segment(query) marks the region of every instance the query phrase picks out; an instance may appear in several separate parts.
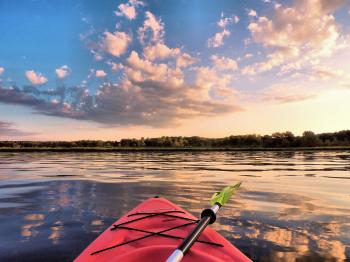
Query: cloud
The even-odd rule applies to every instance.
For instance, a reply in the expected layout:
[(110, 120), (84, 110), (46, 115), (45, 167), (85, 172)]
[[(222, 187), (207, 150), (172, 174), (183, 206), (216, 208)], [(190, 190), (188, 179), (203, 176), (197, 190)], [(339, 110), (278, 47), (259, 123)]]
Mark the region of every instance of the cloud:
[(139, 27), (138, 31), (139, 39), (142, 44), (144, 44), (147, 42), (155, 44), (156, 43), (163, 43), (164, 33), (164, 23), (160, 20), (162, 19), (157, 19), (150, 11), (146, 11), (145, 14), (146, 18), (144, 22), (142, 27)]
[(105, 70), (96, 70), (95, 75), (96, 77), (101, 78), (105, 77), (107, 74), (103, 71)]
[[(19, 87), (15, 86), (7, 87), (0, 86), (0, 103), (26, 106), (32, 109), (35, 113), (59, 117), (90, 121), (112, 126), (131, 125), (164, 126), (172, 126), (185, 120), (205, 116), (213, 117), (242, 110), (240, 106), (235, 102), (236, 92), (232, 85), (233, 74), (224, 71), (233, 70), (238, 66), (233, 59), (216, 56), (213, 67), (200, 67), (190, 66), (197, 60), (180, 48), (172, 48), (166, 45), (164, 39), (164, 22), (147, 10), (142, 26), (138, 28), (138, 36), (143, 47), (142, 53), (132, 50), (123, 63), (106, 58), (106, 64), (110, 66), (111, 70), (118, 73), (117, 79), (112, 81), (95, 81), (94, 77), (106, 77), (106, 71), (91, 69), (88, 77), (77, 86), (53, 88), (44, 90), (34, 85)], [(117, 31), (113, 33), (106, 31), (99, 41), (88, 41), (87, 45), (90, 51), (96, 56), (106, 53), (119, 57), (126, 53), (132, 41), (132, 36), (124, 32)], [(58, 77), (66, 77), (69, 70), (65, 65), (55, 70)], [(234, 16), (223, 22), (225, 26), (230, 23), (237, 23), (239, 18)], [(126, 9), (121, 8), (119, 12), (125, 11), (123, 15), (133, 16), (133, 12), (125, 14)], [(221, 42), (228, 33), (224, 27)], [(126, 4), (134, 6), (137, 1), (131, 0)], [(39, 80), (43, 76), (32, 71)], [(92, 86), (98, 82), (101, 83), (97, 86)]]
[(130, 20), (131, 20), (135, 19), (137, 14), (136, 11), (135, 7), (128, 4), (120, 4), (118, 7), (118, 9), (121, 11), (117, 11), (114, 13), (118, 16), (125, 16)]
[(157, 44), (150, 46), (146, 46), (143, 50), (144, 56), (149, 60), (153, 61), (157, 59), (163, 59), (171, 57), (175, 57), (179, 55), (180, 53), (180, 49), (178, 48), (169, 48), (169, 47), (162, 43), (157, 43)]
[(229, 36), (230, 36), (231, 32), (226, 27), (231, 24), (234, 24), (239, 22), (239, 17), (235, 15), (231, 17), (224, 17), (224, 15), (225, 14), (221, 13), (221, 17), (217, 24), (222, 30), (221, 32), (215, 33), (215, 35), (207, 40), (207, 46), (210, 48), (217, 48), (223, 45), (224, 43), (224, 39)]
[(33, 85), (40, 85), (44, 84), (48, 81), (47, 78), (40, 73), (36, 73), (35, 71), (31, 70), (27, 71), (26, 70), (25, 74), (27, 78), (31, 83)]
[(225, 29), (221, 32), (219, 32), (214, 35), (214, 37), (208, 39), (207, 43), (208, 45), (208, 47), (216, 48), (222, 46), (224, 43), (224, 39), (230, 35), (230, 31), (229, 31), (226, 29)]
[(132, 51), (130, 55), (127, 60), (128, 67), (125, 71), (126, 75), (134, 82), (150, 81), (162, 81), (167, 82), (173, 87), (181, 85), (184, 81), (183, 76), (183, 72), (178, 68), (171, 68), (167, 65), (162, 63), (160, 64), (155, 64), (148, 60), (141, 59), (136, 51)]
[(91, 95), (84, 85), (72, 87), (65, 87), (46, 90), (42, 90), (34, 86), (4, 88), (0, 86), (0, 102), (3, 103), (27, 106), (34, 109), (36, 113), (67, 118), (93, 121), (111, 126), (130, 125), (165, 126), (171, 126), (184, 120), (204, 116), (216, 116), (242, 110), (237, 104), (231, 102), (235, 92), (228, 85), (231, 77), (225, 75), (221, 76), (209, 68), (196, 71), (195, 81), (186, 82), (183, 71), (178, 67), (162, 63), (156, 63), (140, 57), (137, 52), (132, 51), (121, 71), (123, 76), (118, 83), (104, 82), (96, 88), (96, 93)]
[(66, 65), (65, 65), (61, 66), (62, 67), (56, 69), (55, 72), (57, 76), (59, 79), (63, 79), (69, 75), (70, 75), (71, 71), (71, 69)]
[(27, 136), (33, 135), (36, 133), (22, 131), (16, 128), (14, 124), (9, 122), (0, 121), (0, 140), (2, 137), (6, 137)]
[(339, 70), (324, 66), (315, 66), (310, 74), (310, 80), (329, 80), (334, 79), (340, 77), (346, 77), (350, 78), (350, 75), (345, 74), (345, 72), (341, 70)]
[[(248, 72), (264, 72), (283, 65), (287, 63), (301, 64), (307, 64), (320, 58), (329, 56), (334, 53), (337, 49), (343, 48), (345, 45), (334, 16), (331, 14), (345, 2), (342, 0), (331, 1), (319, 0), (308, 0), (306, 1), (296, 1), (293, 6), (287, 7), (280, 5), (275, 6), (275, 13), (271, 19), (264, 16), (257, 17), (256, 21), (250, 23), (248, 27), (254, 41), (261, 44), (267, 49), (268, 53), (266, 61), (250, 65), (243, 71)], [(290, 69), (295, 68), (290, 65)]]
[(4, 67), (0, 67), (0, 77), (2, 75), (5, 70)]
[(136, 17), (137, 16), (136, 7), (140, 5), (140, 6), (144, 6), (144, 4), (142, 1), (134, 0), (129, 0), (129, 2), (124, 4), (120, 4), (118, 7), (119, 11), (115, 11), (115, 15), (118, 16), (125, 16), (130, 20), (134, 20)]
[(253, 17), (257, 17), (257, 12), (255, 10), (251, 9), (249, 10), (248, 11), (248, 16)]
[(245, 54), (244, 58), (249, 59), (253, 57), (254, 55), (250, 53), (246, 53), (248, 54)]
[(143, 49), (143, 53), (145, 58), (151, 61), (158, 60), (163, 60), (169, 58), (174, 58), (176, 61), (176, 66), (179, 67), (186, 67), (195, 63), (196, 61), (191, 55), (186, 53), (182, 53), (180, 49), (178, 48), (170, 48), (166, 45), (161, 43), (157, 43), (157, 44), (151, 46), (147, 46)]
[(131, 36), (124, 32), (119, 32), (111, 33), (107, 31), (107, 32), (104, 33), (105, 38), (103, 43), (104, 45), (104, 50), (108, 53), (114, 56), (118, 57), (125, 53), (126, 52), (128, 47), (132, 40)]
[(235, 59), (228, 58), (221, 56), (221, 57), (216, 55), (212, 55), (211, 58), (214, 64), (216, 69), (223, 71), (225, 70), (234, 71), (238, 69), (238, 65)]
[(115, 62), (108, 61), (107, 64), (111, 66), (111, 70), (114, 72), (117, 72), (123, 69), (124, 68), (123, 64), (119, 63), (115, 63)]
[(305, 87), (297, 84), (290, 83), (288, 84), (277, 84), (273, 85), (270, 87), (263, 90), (261, 94), (264, 101), (273, 101), (275, 102), (284, 104), (285, 103), (289, 103), (298, 102), (314, 98), (317, 96), (317, 92), (310, 90), (305, 90)]
[(217, 23), (218, 26), (222, 28), (227, 28), (225, 27), (229, 25), (230, 24), (237, 24), (239, 21), (240, 20), (238, 16), (234, 15), (231, 17), (224, 17), (224, 15), (225, 14), (221, 13), (221, 18)]
[(183, 53), (179, 55), (176, 60), (176, 66), (179, 67), (187, 67), (197, 62), (197, 60), (190, 55), (186, 53)]
[(233, 105), (235, 104), (236, 92), (233, 88), (229, 87), (233, 77), (232, 74), (223, 74), (218, 72), (215, 68), (205, 67), (198, 67), (196, 70), (195, 85), (201, 87), (201, 91), (195, 95), (208, 99), (213, 95), (217, 98)]

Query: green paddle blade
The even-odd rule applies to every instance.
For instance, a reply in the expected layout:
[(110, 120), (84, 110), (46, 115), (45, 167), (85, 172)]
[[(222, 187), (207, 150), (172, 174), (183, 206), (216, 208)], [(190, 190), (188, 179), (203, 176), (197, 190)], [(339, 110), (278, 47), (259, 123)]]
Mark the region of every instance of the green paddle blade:
[(232, 186), (228, 186), (224, 188), (221, 192), (218, 192), (214, 193), (210, 201), (211, 205), (213, 205), (218, 204), (222, 206), (226, 204), (230, 198), (232, 194), (236, 193), (235, 192), (240, 186), (242, 182), (240, 182)]

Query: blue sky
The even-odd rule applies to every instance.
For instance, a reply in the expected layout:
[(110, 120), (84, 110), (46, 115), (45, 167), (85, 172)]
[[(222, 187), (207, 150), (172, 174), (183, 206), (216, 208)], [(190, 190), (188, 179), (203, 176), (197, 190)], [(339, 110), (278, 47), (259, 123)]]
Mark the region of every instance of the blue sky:
[[(323, 0), (289, 1), (258, 0), (254, 1), (211, 0), (172, 1), (168, 0), (138, 1), (91, 1), (0, 0), (0, 123), (0, 135), (7, 139), (44, 139), (67, 140), (81, 138), (111, 139), (126, 136), (188, 135), (221, 136), (236, 133), (264, 133), (287, 130), (298, 132), (309, 129), (321, 132), (348, 128), (347, 116), (341, 112), (340, 117), (329, 119), (328, 125), (319, 120), (319, 115), (328, 103), (334, 112), (340, 112), (344, 98), (349, 98), (349, 60), (350, 2), (346, 0), (327, 1)], [(314, 112), (308, 116), (297, 117), (301, 109)], [(289, 124), (282, 124), (280, 118), (292, 118)], [(59, 135), (56, 131), (57, 125), (63, 130)], [(261, 123), (253, 125), (258, 118)]]

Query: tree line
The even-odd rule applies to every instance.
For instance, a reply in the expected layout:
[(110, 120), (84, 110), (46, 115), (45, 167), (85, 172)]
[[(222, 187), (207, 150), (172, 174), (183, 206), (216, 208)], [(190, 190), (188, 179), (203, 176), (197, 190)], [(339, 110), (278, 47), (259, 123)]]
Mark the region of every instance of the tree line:
[(277, 132), (270, 135), (258, 135), (254, 134), (242, 135), (233, 135), (222, 138), (207, 138), (196, 136), (187, 137), (177, 136), (165, 136), (156, 138), (126, 139), (122, 139), (118, 141), (85, 140), (75, 141), (0, 141), (0, 148), (103, 148), (126, 147), (137, 147), (174, 148), (189, 148), (193, 147), (212, 148), (277, 148), (300, 147), (348, 146), (350, 146), (350, 130), (339, 131), (339, 132), (315, 134), (313, 131), (305, 131), (301, 136), (297, 136), (290, 132)]

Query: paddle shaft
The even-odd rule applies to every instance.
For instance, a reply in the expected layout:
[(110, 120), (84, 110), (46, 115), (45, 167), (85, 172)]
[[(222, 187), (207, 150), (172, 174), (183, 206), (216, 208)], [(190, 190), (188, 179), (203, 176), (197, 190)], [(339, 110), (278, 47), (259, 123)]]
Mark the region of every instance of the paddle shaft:
[(221, 207), (219, 204), (215, 204), (214, 206), (209, 209), (205, 209), (202, 213), (202, 217), (198, 224), (194, 229), (184, 240), (178, 247), (169, 257), (166, 261), (167, 262), (178, 262), (182, 260), (182, 259), (187, 253), (196, 241), (201, 234), (210, 223), (214, 223), (216, 218), (216, 214), (220, 208)]

